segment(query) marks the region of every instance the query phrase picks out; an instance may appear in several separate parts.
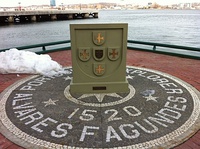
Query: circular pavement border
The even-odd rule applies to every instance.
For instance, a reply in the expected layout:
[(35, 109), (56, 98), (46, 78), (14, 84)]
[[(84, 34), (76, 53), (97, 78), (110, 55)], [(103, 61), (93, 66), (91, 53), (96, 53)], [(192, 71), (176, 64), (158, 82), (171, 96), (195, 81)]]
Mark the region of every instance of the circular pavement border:
[[(129, 105), (131, 102), (143, 104), (142, 101), (136, 101), (136, 96), (147, 100), (144, 102), (149, 104), (150, 99), (153, 104), (152, 105), (157, 103), (157, 98), (152, 96), (159, 96), (168, 97), (164, 93), (170, 93), (170, 91), (174, 91), (174, 97), (178, 94), (175, 90), (168, 90), (167, 86), (174, 84), (174, 87), (178, 86), (183, 87), (184, 91), (189, 93), (187, 97), (192, 99), (191, 103), (186, 106), (190, 107), (191, 115), (187, 115), (188, 119), (183, 122), (177, 118), (178, 125), (174, 128), (176, 129), (170, 131), (164, 128), (167, 127), (166, 123), (154, 119), (154, 122), (160, 126), (164, 126), (163, 131), (168, 131), (165, 135), (152, 136), (154, 139), (144, 138), (149, 141), (141, 140), (137, 141), (133, 140), (132, 142), (133, 137), (138, 137), (135, 132), (140, 133), (134, 129), (135, 134), (132, 136), (125, 131), (125, 127), (137, 127), (144, 131), (146, 129), (139, 124), (139, 120), (130, 124), (124, 124), (123, 118), (111, 119), (103, 122), (102, 126), (112, 125), (107, 129), (106, 142), (102, 142), (95, 147), (89, 144), (78, 144), (77, 145), (60, 144), (55, 141), (49, 141), (41, 139), (38, 134), (32, 135), (22, 129), (19, 125), (30, 124), (27, 121), (21, 124), (17, 124), (23, 121), (26, 117), (19, 119), (23, 114), (12, 110), (10, 115), (7, 107), (12, 105), (7, 101), (16, 98), (10, 96), (14, 92), (18, 92), (20, 87), (24, 84), (39, 77), (38, 75), (31, 76), (16, 82), (1, 93), (0, 97), (1, 101), (0, 106), (0, 131), (2, 134), (13, 142), (25, 148), (58, 148), (109, 148), (158, 148), (168, 148), (173, 147), (183, 142), (193, 135), (200, 127), (200, 92), (184, 81), (168, 74), (162, 72), (144, 68), (140, 68), (131, 66), (127, 66), (127, 78), (130, 84), (129, 87), (133, 92), (135, 97), (134, 101), (130, 101), (130, 98), (134, 98), (130, 94), (124, 94), (112, 95), (112, 98), (105, 95), (96, 101), (95, 100), (99, 97), (94, 95), (93, 96), (89, 95), (82, 97), (72, 97), (67, 86), (62, 92), (64, 97), (69, 100), (63, 100), (63, 102), (67, 102), (73, 107), (77, 104), (80, 108), (71, 109), (72, 113), (68, 117), (72, 122), (72, 117), (84, 106), (93, 108), (98, 107), (105, 112), (100, 115), (114, 111), (110, 107), (120, 108), (119, 112), (122, 109), (131, 116), (136, 116), (136, 114), (129, 111), (130, 109), (138, 112), (138, 116), (142, 114), (137, 111), (142, 111), (141, 109)], [(85, 139), (86, 135), (93, 135), (93, 132), (86, 132), (89, 128), (92, 130), (102, 129), (99, 127), (84, 127), (88, 125), (88, 121), (94, 122), (95, 117), (90, 113), (89, 117), (83, 112), (81, 117), (84, 129), (81, 136), (80, 141)], [(129, 138), (129, 141), (121, 142), (122, 138), (115, 130), (114, 126), (119, 124), (122, 135), (123, 133), (125, 139)], [(65, 81), (70, 82), (70, 77), (71, 73), (52, 78), (42, 82), (45, 83), (54, 79), (65, 77)], [(43, 123), (38, 123), (31, 127), (36, 131), (42, 131), (39, 127), (41, 125), (43, 126), (48, 125), (44, 120)], [(54, 104), (59, 100), (55, 100), (53, 103), (45, 100), (45, 101), (39, 103), (45, 103), (44, 107), (48, 108), (48, 104)], [(108, 146), (105, 144), (112, 139), (118, 140)], [(14, 108), (25, 108), (26, 109), (28, 103)], [(94, 109), (86, 110), (87, 113), (89, 111), (95, 113), (100, 112)], [(159, 111), (157, 115), (161, 114), (166, 108), (158, 109)], [(144, 84), (137, 85), (133, 83), (141, 82), (141, 80), (144, 80)], [(68, 129), (72, 129), (75, 124), (71, 125), (67, 124)], [(17, 114), (20, 114), (15, 116), (15, 120), (11, 119), (11, 115)], [(149, 119), (144, 119), (150, 122), (150, 117), (152, 121), (152, 116), (147, 114)], [(125, 121), (132, 122), (133, 120), (125, 117)], [(57, 140), (62, 135), (56, 135), (54, 130), (54, 137), (57, 136)], [(119, 106), (122, 104), (127, 103), (123, 109)], [(168, 80), (172, 80), (169, 84), (163, 84)], [(67, 67), (66, 70), (70, 73), (71, 67)], [(169, 107), (169, 102), (162, 101), (162, 105), (168, 103)], [(58, 123), (55, 119), (51, 119), (51, 122)], [(141, 133), (141, 136), (149, 135), (147, 130), (145, 135)], [(109, 102), (103, 98), (108, 98), (112, 102)], [(172, 122), (165, 117), (165, 121)], [(154, 109), (152, 107), (151, 111), (155, 113)], [(62, 123), (60, 126), (66, 125), (66, 123)], [(154, 88), (154, 85), (158, 85), (159, 86)], [(176, 117), (175, 115), (171, 115), (171, 117)], [(183, 97), (180, 101), (183, 102)], [(182, 110), (185, 110), (183, 105)], [(63, 109), (61, 105), (60, 110)], [(133, 80), (139, 80), (138, 82)], [(150, 85), (149, 89), (147, 85)], [(136, 85), (138, 87), (134, 89)], [(169, 96), (169, 99), (173, 96)], [(174, 110), (168, 110), (169, 112)], [(120, 125), (120, 120), (122, 121)], [(141, 89), (145, 88), (145, 90)], [(27, 126), (25, 125), (21, 127)]]

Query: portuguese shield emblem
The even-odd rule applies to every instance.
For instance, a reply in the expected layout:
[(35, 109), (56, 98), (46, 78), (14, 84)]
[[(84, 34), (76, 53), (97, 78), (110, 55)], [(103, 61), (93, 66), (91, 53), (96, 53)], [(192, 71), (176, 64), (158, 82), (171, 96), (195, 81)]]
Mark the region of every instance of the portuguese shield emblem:
[(119, 58), (120, 54), (120, 49), (118, 48), (108, 48), (108, 58), (113, 61), (117, 60)]
[(78, 51), (79, 52), (78, 55), (80, 60), (83, 61), (88, 61), (90, 58), (91, 57), (90, 48), (79, 48)]
[(99, 45), (97, 46), (103, 45), (106, 39), (105, 38), (105, 31), (93, 31), (93, 40), (94, 44)]
[(93, 66), (93, 70), (94, 74), (98, 76), (102, 76), (105, 72), (105, 64), (103, 63), (94, 63)]
[(93, 51), (93, 56), (95, 60), (100, 61), (104, 59), (105, 55), (105, 48), (94, 48)]

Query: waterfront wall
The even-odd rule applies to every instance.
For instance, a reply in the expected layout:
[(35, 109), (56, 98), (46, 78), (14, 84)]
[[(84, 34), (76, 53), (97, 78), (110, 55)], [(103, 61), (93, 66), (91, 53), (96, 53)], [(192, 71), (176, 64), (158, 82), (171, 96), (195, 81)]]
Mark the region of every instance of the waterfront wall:
[(5, 23), (24, 22), (31, 22), (42, 21), (61, 20), (76, 19), (81, 18), (79, 19), (94, 18), (98, 18), (98, 11), (96, 10), (42, 10), (38, 11), (6, 11), (0, 12), (0, 23)]

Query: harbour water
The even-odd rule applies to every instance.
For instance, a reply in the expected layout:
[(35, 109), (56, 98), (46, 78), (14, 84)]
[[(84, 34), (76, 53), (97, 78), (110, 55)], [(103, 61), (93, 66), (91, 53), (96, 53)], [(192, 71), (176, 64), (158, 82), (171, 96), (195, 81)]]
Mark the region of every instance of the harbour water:
[(5, 25), (0, 25), (0, 49), (29, 45), (37, 44), (41, 43), (58, 41), (71, 39), (70, 38), (69, 24), (74, 24), (81, 23), (79, 24), (96, 23), (128, 23), (128, 39), (132, 40), (161, 43), (188, 46), (200, 48), (200, 10), (100, 10), (98, 19), (90, 18), (92, 19), (82, 19), (72, 20), (56, 21), (40, 22), (30, 23), (20, 24), (22, 23)]

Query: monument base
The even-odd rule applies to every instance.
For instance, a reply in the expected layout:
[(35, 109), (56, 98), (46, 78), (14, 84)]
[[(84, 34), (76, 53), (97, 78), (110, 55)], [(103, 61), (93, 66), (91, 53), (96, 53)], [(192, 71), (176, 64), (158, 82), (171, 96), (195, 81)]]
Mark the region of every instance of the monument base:
[(124, 82), (105, 82), (89, 83), (73, 83), (73, 79), (70, 84), (70, 92), (73, 93), (128, 93), (129, 91), (128, 85), (128, 81), (127, 80)]

